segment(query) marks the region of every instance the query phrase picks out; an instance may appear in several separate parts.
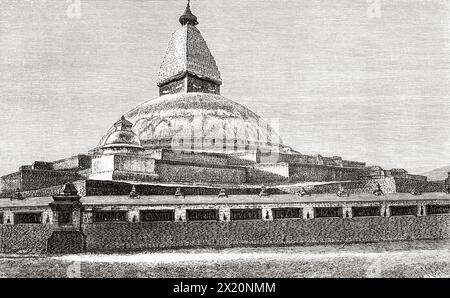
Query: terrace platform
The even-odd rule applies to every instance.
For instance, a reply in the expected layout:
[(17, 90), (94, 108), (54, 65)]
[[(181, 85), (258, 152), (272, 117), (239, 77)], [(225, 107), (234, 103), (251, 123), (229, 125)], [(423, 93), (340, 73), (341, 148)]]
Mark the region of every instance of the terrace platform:
[[(435, 201), (450, 202), (450, 195), (445, 193), (425, 193), (421, 195), (414, 195), (407, 193), (393, 193), (382, 196), (378, 196), (366, 194), (358, 194), (347, 197), (339, 197), (334, 194), (314, 194), (310, 196), (302, 196), (291, 194), (278, 194), (262, 197), (258, 195), (230, 195), (227, 197), (221, 197), (210, 195), (190, 195), (183, 197), (178, 197), (166, 195), (140, 196), (139, 199), (132, 199), (128, 196), (88, 196), (81, 199), (82, 206), (132, 205), (137, 206), (184, 205), (216, 205), (231, 204), (235, 205), (244, 204), (303, 204), (326, 203), (354, 203), (358, 202), (362, 203), (391, 202), (414, 202)], [(34, 198), (27, 198), (24, 200), (18, 200), (0, 199), (0, 208), (42, 207), (46, 207), (53, 201), (53, 197), (38, 197)]]

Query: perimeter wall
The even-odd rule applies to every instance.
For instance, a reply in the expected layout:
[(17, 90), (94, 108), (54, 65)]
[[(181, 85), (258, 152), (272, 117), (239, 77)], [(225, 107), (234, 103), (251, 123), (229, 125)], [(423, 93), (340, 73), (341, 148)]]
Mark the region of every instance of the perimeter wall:
[(5, 225), (0, 225), (0, 253), (31, 254), (36, 254), (45, 253), (47, 248), (47, 239), (51, 236), (53, 229), (53, 225), (33, 224)]
[(450, 215), (432, 215), (423, 217), (410, 216), (351, 218), (317, 218), (309, 220), (298, 219), (263, 221), (199, 222), (175, 222), (139, 223), (91, 224), (84, 226), (84, 233), (87, 237), (87, 251), (114, 251), (196, 247), (268, 246), (273, 245), (297, 245), (314, 244), (367, 242), (448, 238), (450, 234)]
[[(83, 224), (83, 232), (86, 237), (86, 250), (92, 252), (132, 251), (137, 250), (200, 247), (268, 246), (275, 245), (303, 245), (333, 243), (346, 243), (367, 242), (450, 238), (450, 215), (429, 215), (424, 217), (410, 216), (344, 218), (327, 218), (275, 220), (271, 221), (251, 220), (223, 222), (219, 221), (193, 222), (115, 223)], [(45, 253), (47, 249), (47, 242), (53, 232), (53, 225), (27, 224), (20, 225), (0, 225), (0, 253)]]

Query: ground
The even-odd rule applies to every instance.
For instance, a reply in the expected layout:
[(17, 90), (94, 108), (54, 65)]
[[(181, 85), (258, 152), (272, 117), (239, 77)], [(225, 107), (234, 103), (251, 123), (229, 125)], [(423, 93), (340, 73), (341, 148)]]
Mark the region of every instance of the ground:
[(241, 277), (245, 278), (260, 277), (450, 277), (450, 240), (429, 240), (427, 241), (416, 241), (342, 245), (328, 245), (297, 247), (236, 248), (216, 250), (212, 249), (196, 249), (174, 250), (159, 252), (148, 252), (136, 254), (89, 254), (46, 257), (42, 256), (0, 256), (0, 277), (181, 277), (211, 277), (224, 278)]

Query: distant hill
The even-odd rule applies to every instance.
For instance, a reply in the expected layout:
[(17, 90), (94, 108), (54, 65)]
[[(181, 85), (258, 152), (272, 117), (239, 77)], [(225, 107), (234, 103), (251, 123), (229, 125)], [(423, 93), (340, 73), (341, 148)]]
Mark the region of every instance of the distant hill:
[(443, 180), (447, 178), (448, 176), (448, 174), (446, 173), (450, 172), (450, 166), (446, 166), (444, 167), (436, 168), (436, 169), (420, 174), (428, 177), (428, 180)]

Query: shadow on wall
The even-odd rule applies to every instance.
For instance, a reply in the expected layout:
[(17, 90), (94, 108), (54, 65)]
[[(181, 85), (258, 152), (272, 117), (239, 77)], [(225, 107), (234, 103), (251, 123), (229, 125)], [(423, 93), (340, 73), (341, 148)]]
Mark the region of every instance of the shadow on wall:
[(281, 183), (288, 183), (290, 178), (276, 173), (255, 168), (249, 168), (247, 172), (247, 183), (259, 184), (263, 184), (271, 185)]

